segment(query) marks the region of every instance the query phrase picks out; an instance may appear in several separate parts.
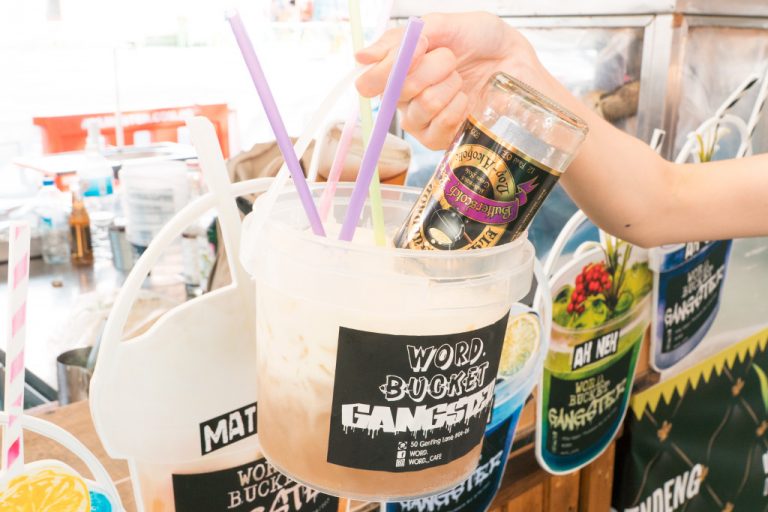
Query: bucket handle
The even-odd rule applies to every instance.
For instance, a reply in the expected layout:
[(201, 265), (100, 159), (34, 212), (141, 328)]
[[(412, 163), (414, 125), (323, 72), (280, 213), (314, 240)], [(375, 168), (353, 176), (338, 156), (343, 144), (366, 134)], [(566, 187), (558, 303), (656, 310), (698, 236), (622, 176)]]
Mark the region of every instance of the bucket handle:
[(567, 222), (557, 237), (546, 259), (543, 267), (543, 271), (547, 279), (551, 278), (554, 272), (557, 263), (565, 247), (576, 232), (588, 219), (586, 215), (582, 210), (578, 210)]
[(549, 280), (549, 275), (545, 272), (545, 268), (538, 259), (534, 258), (534, 272), (537, 282), (537, 289), (533, 305), (534, 310), (543, 314), (542, 325), (542, 332), (540, 344), (542, 353), (546, 353), (549, 348), (549, 343), (552, 330), (552, 298)]

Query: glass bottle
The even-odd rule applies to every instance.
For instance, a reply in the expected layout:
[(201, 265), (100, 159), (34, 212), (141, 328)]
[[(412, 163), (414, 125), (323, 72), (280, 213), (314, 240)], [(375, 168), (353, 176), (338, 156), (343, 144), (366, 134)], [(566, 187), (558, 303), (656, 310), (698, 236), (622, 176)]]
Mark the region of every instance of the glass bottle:
[(512, 241), (524, 233), (542, 203), (574, 157), (588, 130), (582, 120), (520, 81), (504, 73), (496, 73), (486, 84), (474, 109), (459, 131), (394, 240), (396, 247), (431, 250), (452, 250), (487, 248)]
[(69, 222), (71, 237), (71, 260), (74, 265), (89, 265), (93, 263), (93, 253), (91, 237), (90, 219), (79, 190), (72, 190), (72, 210), (69, 218)]

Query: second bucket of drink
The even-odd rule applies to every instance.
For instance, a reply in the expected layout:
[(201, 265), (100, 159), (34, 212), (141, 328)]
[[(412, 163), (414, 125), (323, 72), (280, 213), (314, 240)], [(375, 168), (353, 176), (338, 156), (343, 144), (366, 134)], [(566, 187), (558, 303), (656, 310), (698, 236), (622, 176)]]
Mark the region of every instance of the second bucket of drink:
[[(282, 192), (270, 212), (261, 211), (265, 201), (256, 201), (254, 215), (268, 216), (259, 232), (250, 234), (246, 223), (244, 237), (253, 236), (247, 269), (254, 275), (257, 288), (258, 434), (265, 455), (272, 464), (292, 478), (326, 493), (374, 501), (403, 499), (433, 494), (461, 482), (475, 469), (493, 400), (494, 386), (511, 305), (528, 293), (532, 279), (534, 250), (525, 237), (484, 251), (420, 251), (374, 246), (369, 207), (364, 209), (353, 243), (337, 241), (335, 234), (349, 203), (352, 186), (341, 185), (335, 197), (326, 238), (312, 235), (295, 191)], [(383, 187), (383, 213), (389, 236), (402, 226), (420, 191), (399, 187)], [(312, 189), (316, 197), (322, 189)]]

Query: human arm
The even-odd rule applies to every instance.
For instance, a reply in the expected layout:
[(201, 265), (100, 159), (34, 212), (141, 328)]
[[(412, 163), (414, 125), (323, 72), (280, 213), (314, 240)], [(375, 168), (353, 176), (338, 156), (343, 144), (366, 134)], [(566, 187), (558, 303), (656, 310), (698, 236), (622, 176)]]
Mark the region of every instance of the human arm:
[[(607, 232), (644, 247), (682, 241), (768, 235), (768, 201), (763, 197), (768, 190), (768, 156), (700, 164), (674, 164), (663, 159), (642, 142), (615, 128), (593, 112), (544, 69), (527, 40), (497, 17), (483, 13), (463, 13), (456, 15), (426, 15), (423, 34), (427, 41), (422, 45), (404, 87), (400, 105), (402, 126), (431, 148), (446, 148), (472, 107), (472, 101), (493, 72), (504, 71), (520, 79), (561, 104), (586, 121), (590, 131), (576, 158), (561, 179), (566, 191), (594, 222)], [(385, 34), (379, 42), (358, 54), (358, 61), (378, 64), (357, 81), (360, 92), (370, 96), (381, 93), (400, 38), (399, 29)]]

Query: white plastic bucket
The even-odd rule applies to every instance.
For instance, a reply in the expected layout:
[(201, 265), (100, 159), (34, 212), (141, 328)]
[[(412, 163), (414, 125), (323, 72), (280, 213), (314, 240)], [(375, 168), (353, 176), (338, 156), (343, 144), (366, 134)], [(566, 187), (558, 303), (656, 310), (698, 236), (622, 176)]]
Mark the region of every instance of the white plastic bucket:
[[(258, 340), (259, 435), (263, 451), (270, 462), (292, 478), (329, 494), (369, 500), (389, 500), (428, 495), (453, 486), (475, 470), (492, 398), (498, 361), (511, 305), (529, 291), (533, 270), (534, 250), (526, 238), (484, 251), (431, 252), (376, 247), (372, 244), (351, 244), (310, 234), (295, 191), (282, 192), (255, 238), (248, 233), (250, 225), (260, 225), (261, 201), (256, 202), (252, 219), (244, 225), (245, 267), (256, 277)], [(400, 227), (418, 196), (419, 190), (400, 187), (382, 187), (385, 225), (390, 234)], [(330, 217), (340, 223), (353, 188), (343, 184), (338, 190)], [(428, 378), (431, 387), (427, 397), (416, 390), (398, 397), (397, 383)], [(360, 226), (370, 225), (370, 209), (365, 208)], [(356, 241), (371, 234), (358, 228)], [(471, 378), (456, 384), (462, 371)], [(322, 189), (314, 186), (313, 193), (318, 196)]]
[[(214, 168), (203, 165), (206, 181), (215, 192), (194, 200), (164, 224), (126, 278), (103, 330), (102, 343), (90, 388), (90, 406), (96, 429), (109, 456), (128, 460), (138, 510), (151, 512), (228, 509), (236, 512), (257, 507), (251, 499), (254, 483), (241, 479), (241, 474), (254, 475), (263, 466), (255, 427), (256, 385), (254, 377), (256, 357), (253, 289), (238, 260), (240, 236), (234, 197), (263, 192), (271, 185), (277, 191), (284, 187), (288, 174), (284, 168), (276, 178), (260, 178), (230, 185), (210, 122), (194, 119), (190, 123), (201, 139), (195, 143), (202, 164), (214, 154)], [(222, 231), (233, 281), (232, 285), (191, 300), (166, 314), (144, 334), (123, 343), (122, 334), (131, 307), (149, 271), (170, 244), (198, 217), (215, 206), (223, 218)], [(266, 478), (274, 483), (269, 497), (272, 507), (292, 498), (291, 504), (279, 510), (333, 511), (346, 509), (346, 500), (329, 500), (310, 488), (295, 486), (270, 468)], [(339, 97), (366, 67), (344, 75), (315, 113), (293, 150), (302, 155)], [(179, 491), (183, 488), (193, 492), (180, 500)], [(148, 176), (141, 172), (142, 185)], [(222, 506), (221, 499), (232, 500)], [(246, 498), (238, 502), (238, 493)]]

